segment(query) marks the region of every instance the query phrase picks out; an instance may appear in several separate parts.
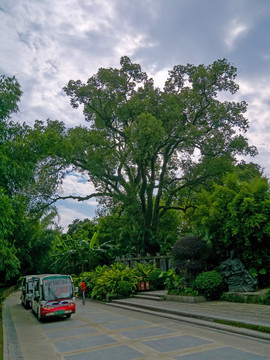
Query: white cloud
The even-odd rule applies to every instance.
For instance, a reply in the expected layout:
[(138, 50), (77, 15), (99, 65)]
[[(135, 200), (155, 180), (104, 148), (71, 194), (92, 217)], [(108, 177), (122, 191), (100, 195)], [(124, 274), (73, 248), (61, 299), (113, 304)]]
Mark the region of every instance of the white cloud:
[[(73, 196), (86, 196), (93, 193), (95, 189), (94, 188), (93, 184), (87, 179), (89, 179), (87, 175), (83, 175), (74, 172), (70, 174), (65, 178), (61, 187), (62, 189), (61, 195), (64, 196), (72, 195)], [(88, 201), (92, 203), (90, 200)]]
[[(168, 69), (161, 70), (155, 73), (153, 68), (153, 70), (152, 71), (150, 70), (149, 78), (150, 77), (151, 77), (155, 80), (154, 81), (155, 86), (161, 88), (159, 89), (163, 89), (163, 88), (168, 77)], [(153, 71), (154, 75), (151, 75), (151, 72)]]
[(252, 81), (247, 78), (243, 79), (243, 78), (239, 80), (240, 89), (237, 97), (240, 100), (246, 100), (248, 104), (248, 108), (246, 116), (249, 121), (250, 127), (246, 135), (248, 137), (250, 145), (254, 145), (258, 148), (259, 155), (250, 161), (257, 163), (264, 169), (265, 175), (270, 176), (270, 157), (266, 155), (270, 153), (270, 84), (270, 75), (269, 77), (257, 78), (256, 82)]
[(235, 47), (237, 42), (243, 35), (247, 33), (248, 29), (248, 26), (244, 23), (239, 21), (239, 19), (234, 19), (230, 21), (231, 22), (227, 25), (226, 30), (225, 38), (224, 40), (226, 45), (229, 50), (231, 50)]
[(147, 42), (147, 37), (143, 34), (137, 33), (139, 34), (119, 34), (119, 41), (115, 49), (116, 57), (118, 58), (124, 55), (131, 56), (135, 53), (135, 51), (139, 49), (152, 47), (156, 45), (155, 44), (148, 41)]
[[(70, 106), (69, 99), (61, 90), (70, 79), (85, 81), (101, 67), (119, 67), (119, 58), (124, 55), (130, 56), (132, 60), (141, 64), (144, 71), (154, 78), (156, 86), (162, 88), (170, 70), (174, 65), (190, 63), (195, 64), (203, 63), (207, 64), (217, 59), (225, 57), (239, 69), (240, 91), (237, 96), (239, 100), (247, 100), (249, 105), (247, 116), (250, 122), (250, 129), (247, 134), (251, 144), (255, 144), (259, 148), (260, 156), (252, 160), (266, 167), (266, 172), (270, 175), (270, 147), (270, 128), (268, 127), (270, 112), (269, 98), (270, 94), (269, 39), (268, 35), (270, 26), (269, 17), (270, 5), (268, 1), (256, 2), (252, 0), (240, 1), (230, 0), (224, 1), (208, 0), (203, 2), (199, 0), (171, 0), (166, 2), (162, 0), (138, 0), (134, 1), (120, 0), (89, 0), (85, 1), (73, 0), (20, 0), (1, 1), (0, 10), (0, 73), (17, 76), (24, 92), (20, 106), (21, 113), (14, 115), (13, 119), (32, 124), (36, 120), (57, 119), (64, 122), (68, 127), (85, 124), (82, 108), (74, 109)], [(73, 174), (64, 181), (63, 194), (74, 194), (87, 195), (94, 190), (89, 183), (78, 182), (76, 176)], [(74, 209), (75, 213), (69, 210), (66, 216), (70, 219), (81, 213), (89, 214), (89, 209), (84, 209), (82, 204), (75, 202), (65, 202), (61, 209), (67, 208)], [(89, 200), (89, 208), (93, 208), (94, 200)]]

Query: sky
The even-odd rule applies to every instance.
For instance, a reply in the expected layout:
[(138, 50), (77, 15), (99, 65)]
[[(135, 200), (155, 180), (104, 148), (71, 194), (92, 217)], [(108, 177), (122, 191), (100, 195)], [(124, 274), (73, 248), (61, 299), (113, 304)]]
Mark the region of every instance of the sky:
[[(0, 0), (0, 74), (11, 76), (15, 75), (21, 86), (23, 94), (20, 104), (20, 113), (13, 116), (13, 120), (33, 125), (36, 119), (45, 121), (49, 119), (62, 121), (69, 127), (85, 124), (82, 109), (73, 109), (62, 89), (71, 79), (85, 82), (101, 67), (120, 67), (120, 57), (126, 55), (134, 62), (141, 64), (143, 70), (154, 79), (156, 86), (162, 87), (169, 71), (177, 64), (210, 64), (215, 60), (225, 58), (238, 69), (237, 81), (241, 89), (234, 97), (235, 101), (244, 100), (249, 104), (246, 116), (249, 121), (250, 127), (246, 135), (250, 144), (257, 147), (259, 155), (252, 160), (262, 167), (266, 176), (270, 175), (270, 0)], [(59, 201), (57, 205), (60, 216), (60, 225), (65, 229), (75, 219), (92, 218), (95, 214), (96, 204), (94, 199), (82, 203), (72, 200)], [(63, 194), (86, 195), (91, 191), (91, 185), (86, 178), (74, 173), (65, 180), (63, 186)]]

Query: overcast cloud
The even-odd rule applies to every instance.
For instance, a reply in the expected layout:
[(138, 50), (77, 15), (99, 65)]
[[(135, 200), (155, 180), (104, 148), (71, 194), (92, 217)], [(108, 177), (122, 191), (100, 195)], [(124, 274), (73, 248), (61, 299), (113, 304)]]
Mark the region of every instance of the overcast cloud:
[[(196, 65), (202, 63), (207, 64), (225, 57), (238, 69), (238, 82), (241, 87), (236, 99), (248, 101), (249, 106), (247, 116), (251, 125), (247, 135), (251, 144), (257, 146), (260, 155), (253, 160), (262, 166), (266, 175), (270, 176), (270, 124), (269, 120), (270, 110), (270, 0), (66, 0), (0, 0), (0, 74), (16, 75), (24, 92), (20, 106), (20, 113), (12, 118), (18, 121), (33, 124), (36, 119), (45, 120), (49, 118), (64, 121), (67, 126), (74, 126), (84, 123), (81, 109), (73, 110), (62, 90), (70, 79), (85, 81), (101, 67), (119, 67), (120, 56), (128, 55), (132, 61), (140, 63), (144, 71), (154, 77), (156, 85), (161, 86), (168, 72), (174, 65), (190, 63)], [(76, 218), (93, 217), (96, 203), (92, 200), (88, 203), (80, 204), (74, 201), (66, 201), (58, 204), (61, 217), (61, 225), (65, 227)], [(78, 183), (78, 176), (73, 175), (64, 182), (64, 193), (89, 194), (90, 184), (83, 178)]]

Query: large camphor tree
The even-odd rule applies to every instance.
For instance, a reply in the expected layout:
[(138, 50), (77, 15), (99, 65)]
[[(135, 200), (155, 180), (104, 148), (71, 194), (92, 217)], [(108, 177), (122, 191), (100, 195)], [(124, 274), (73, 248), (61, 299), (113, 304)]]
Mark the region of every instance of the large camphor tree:
[(64, 90), (71, 99), (71, 105), (76, 108), (83, 104), (85, 119), (89, 125), (76, 127), (68, 130), (69, 147), (66, 151), (66, 161), (80, 171), (86, 172), (95, 187), (95, 191), (86, 196), (76, 198), (83, 200), (96, 197), (105, 205), (115, 208), (128, 219), (128, 224), (136, 234), (135, 238), (137, 249), (153, 252), (159, 248), (158, 239), (158, 232), (160, 221), (167, 212), (173, 209), (186, 210), (192, 203), (193, 191), (205, 185), (228, 170), (236, 163), (236, 154), (255, 154), (257, 149), (249, 146), (244, 135), (248, 128), (248, 120), (243, 116), (247, 107), (246, 102), (221, 101), (219, 94), (226, 92), (233, 94), (237, 92), (239, 86), (235, 83), (236, 69), (226, 59), (215, 61), (210, 66), (179, 65), (170, 70), (163, 90), (155, 87), (152, 79), (148, 77), (139, 64), (132, 63), (127, 56), (120, 58), (121, 69), (109, 68), (101, 68), (85, 84), (80, 81), (70, 80)]

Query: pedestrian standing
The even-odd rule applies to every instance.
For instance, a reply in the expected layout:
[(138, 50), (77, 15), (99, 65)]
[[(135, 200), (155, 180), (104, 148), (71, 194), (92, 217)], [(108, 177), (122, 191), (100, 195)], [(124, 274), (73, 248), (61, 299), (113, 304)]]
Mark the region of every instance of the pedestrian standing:
[(81, 286), (82, 296), (82, 304), (85, 305), (85, 291), (86, 285), (84, 281), (85, 280), (83, 280), (80, 285)]

